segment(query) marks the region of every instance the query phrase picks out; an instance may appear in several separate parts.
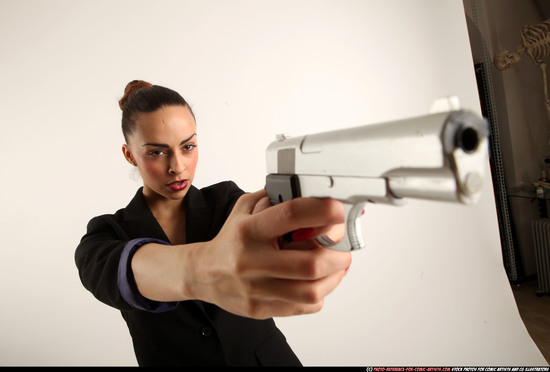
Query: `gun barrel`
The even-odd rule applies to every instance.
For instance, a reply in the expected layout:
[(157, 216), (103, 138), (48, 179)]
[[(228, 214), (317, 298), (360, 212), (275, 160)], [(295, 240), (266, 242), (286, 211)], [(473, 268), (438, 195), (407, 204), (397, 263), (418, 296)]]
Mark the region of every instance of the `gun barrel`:
[(403, 198), (408, 197), (454, 201), (470, 204), (476, 201), (479, 197), (487, 154), (487, 141), (488, 129), (486, 121), (470, 111), (457, 110), (386, 123), (356, 127), (297, 137), (283, 138), (270, 144), (266, 151), (268, 173), (334, 177), (371, 178), (385, 178), (387, 183), (387, 192), (394, 198)]

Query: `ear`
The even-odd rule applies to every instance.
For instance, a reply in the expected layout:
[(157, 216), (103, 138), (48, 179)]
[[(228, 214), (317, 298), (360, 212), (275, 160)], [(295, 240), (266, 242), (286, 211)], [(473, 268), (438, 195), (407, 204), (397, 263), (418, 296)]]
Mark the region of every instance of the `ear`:
[(127, 144), (123, 144), (122, 149), (125, 158), (131, 165), (136, 166), (137, 166), (137, 164), (132, 154), (130, 149)]

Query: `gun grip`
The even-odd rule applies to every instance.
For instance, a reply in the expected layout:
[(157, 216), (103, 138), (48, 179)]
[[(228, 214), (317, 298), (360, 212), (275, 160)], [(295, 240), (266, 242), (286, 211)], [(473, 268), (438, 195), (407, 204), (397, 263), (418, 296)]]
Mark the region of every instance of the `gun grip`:
[(317, 241), (324, 247), (340, 251), (350, 251), (363, 248), (365, 245), (362, 237), (360, 221), (360, 217), (362, 216), (365, 203), (359, 203), (357, 204), (344, 204), (346, 219), (345, 234), (343, 238), (338, 242), (333, 241), (329, 236), (325, 235), (317, 238)]

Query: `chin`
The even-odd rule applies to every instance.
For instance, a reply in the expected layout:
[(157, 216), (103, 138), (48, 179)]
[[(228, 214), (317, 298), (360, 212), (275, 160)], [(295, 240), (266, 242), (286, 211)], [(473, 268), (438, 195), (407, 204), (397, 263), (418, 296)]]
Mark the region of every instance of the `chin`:
[(187, 190), (180, 192), (176, 194), (172, 194), (165, 197), (168, 199), (173, 200), (179, 200), (183, 199), (186, 195), (187, 194)]
[(184, 189), (186, 190), (182, 190), (177, 192), (171, 192), (171, 191), (159, 193), (159, 195), (160, 195), (167, 199), (172, 200), (179, 200), (183, 199), (186, 195), (188, 191), (188, 188)]
[(185, 197), (189, 189), (189, 187), (183, 190), (176, 192), (164, 189), (161, 185), (161, 187), (154, 189), (150, 187), (148, 187), (148, 191), (144, 189), (144, 194), (146, 195), (153, 196), (155, 198), (161, 198), (174, 201), (181, 200)]

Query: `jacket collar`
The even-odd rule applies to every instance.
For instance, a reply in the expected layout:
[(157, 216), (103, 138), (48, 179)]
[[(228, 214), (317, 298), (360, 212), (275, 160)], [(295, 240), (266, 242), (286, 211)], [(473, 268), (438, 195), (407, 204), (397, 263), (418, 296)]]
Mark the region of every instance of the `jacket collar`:
[[(124, 210), (124, 217), (123, 221), (124, 227), (130, 238), (149, 237), (158, 239), (169, 242), (169, 240), (151, 211), (143, 195), (143, 187), (140, 187), (133, 198)], [(208, 204), (201, 192), (192, 184), (184, 200), (186, 208), (186, 234), (188, 243), (203, 241), (206, 239), (206, 229), (203, 227), (209, 225), (208, 212)]]

